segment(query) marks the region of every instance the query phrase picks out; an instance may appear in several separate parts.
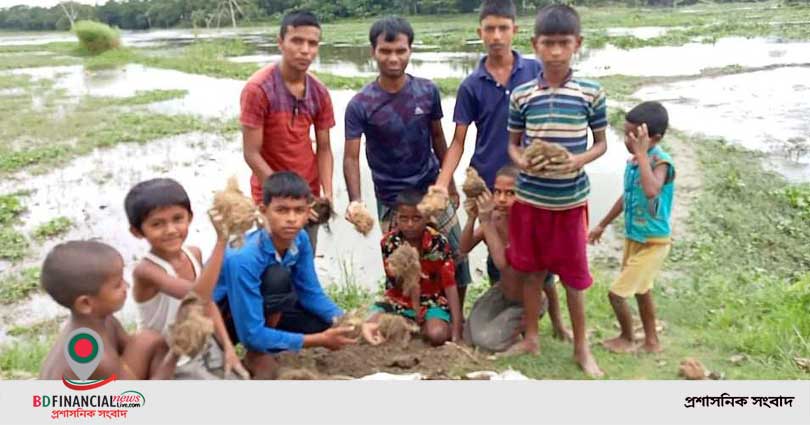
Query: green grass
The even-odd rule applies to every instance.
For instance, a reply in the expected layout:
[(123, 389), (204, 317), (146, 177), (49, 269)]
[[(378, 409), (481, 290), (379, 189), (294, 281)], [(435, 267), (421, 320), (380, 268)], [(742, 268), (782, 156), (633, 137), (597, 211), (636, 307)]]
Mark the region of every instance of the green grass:
[(347, 311), (354, 309), (358, 309), (367, 308), (373, 301), (376, 294), (359, 283), (352, 267), (353, 261), (340, 258), (339, 262), (341, 270), (341, 280), (325, 286), (325, 290), (327, 294), (338, 306)]
[(70, 218), (60, 216), (50, 220), (34, 229), (32, 234), (35, 240), (41, 241), (61, 235), (69, 231), (74, 225), (74, 224)]
[(54, 342), (54, 337), (50, 338), (28, 338), (7, 345), (0, 348), (0, 378), (5, 379), (24, 379), (35, 378), (39, 373), (41, 365), (51, 348)]
[(56, 335), (60, 328), (64, 320), (64, 317), (56, 317), (56, 318), (44, 320), (33, 324), (22, 326), (13, 326), (9, 328), (7, 332), (9, 336), (18, 337), (28, 337), (49, 336)]
[(28, 268), (19, 273), (11, 275), (5, 274), (0, 281), (0, 304), (11, 304), (26, 298), (33, 292), (39, 289), (40, 268)]
[(13, 222), (26, 210), (19, 198), (20, 194), (9, 194), (5, 195), (0, 195), (0, 225), (6, 225)]
[(83, 20), (73, 24), (72, 30), (78, 38), (80, 46), (82, 50), (94, 55), (116, 48), (120, 45), (120, 36), (118, 31), (105, 24), (99, 22)]
[(19, 217), (26, 209), (20, 199), (25, 193), (13, 193), (11, 194), (0, 195), (0, 259), (7, 260), (14, 262), (21, 260), (27, 252), (29, 244), (27, 238), (12, 227), (19, 222)]
[(26, 68), (58, 66), (63, 66), (80, 64), (81, 62), (78, 58), (65, 56), (43, 55), (22, 55), (17, 55), (0, 57), (0, 70), (5, 70), (21, 68)]

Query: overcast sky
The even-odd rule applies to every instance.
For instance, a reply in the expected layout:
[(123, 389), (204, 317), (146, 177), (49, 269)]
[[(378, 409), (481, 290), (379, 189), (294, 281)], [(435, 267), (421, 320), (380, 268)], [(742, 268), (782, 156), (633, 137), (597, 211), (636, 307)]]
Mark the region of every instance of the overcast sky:
[[(61, 0), (0, 0), (0, 8), (7, 8), (13, 6), (22, 4), (24, 5), (33, 6), (50, 7), (59, 3)], [(106, 0), (73, 0), (79, 3), (91, 4), (102, 4), (106, 2)]]

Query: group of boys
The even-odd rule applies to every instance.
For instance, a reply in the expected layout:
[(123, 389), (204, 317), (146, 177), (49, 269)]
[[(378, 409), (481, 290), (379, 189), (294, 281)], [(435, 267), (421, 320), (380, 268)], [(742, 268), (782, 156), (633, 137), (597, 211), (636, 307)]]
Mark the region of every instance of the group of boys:
[[(586, 336), (585, 291), (592, 285), (585, 245), (599, 241), (606, 226), (624, 211), (625, 250), (621, 273), (611, 287), (609, 297), (622, 330), (619, 336), (603, 343), (612, 352), (632, 352), (640, 347), (634, 338), (631, 313), (625, 299), (635, 294), (646, 335), (642, 349), (659, 352), (651, 287), (670, 249), (670, 219), (675, 177), (673, 161), (658, 145), (668, 126), (667, 111), (657, 102), (643, 102), (625, 115), (625, 145), (632, 156), (626, 167), (623, 193), (601, 223), (588, 233), (589, 181), (583, 167), (606, 152), (606, 95), (599, 83), (574, 76), (570, 62), (582, 43), (579, 15), (570, 6), (552, 5), (539, 10), (531, 43), (539, 61), (521, 56), (511, 45), (518, 29), (512, 0), (485, 0), (481, 6), (478, 33), (488, 53), (458, 89), (454, 114), (455, 130), (449, 149), (444, 138), (439, 90), (433, 82), (406, 73), (414, 38), (413, 28), (402, 18), (383, 18), (372, 25), (368, 39), (380, 75), (353, 97), (346, 109), (343, 169), (350, 205), (362, 204), (359, 157), (362, 135), (374, 185), (386, 278), (384, 296), (371, 307), (361, 336), (374, 346), (384, 340), (376, 324), (382, 313), (399, 314), (417, 323), (425, 340), (432, 345), (461, 340), (490, 351), (538, 352), (538, 318), (548, 310), (555, 337), (573, 341), (575, 362), (591, 377), (603, 374), (591, 353)], [(228, 248), (220, 217), (210, 217), (218, 240), (204, 268), (199, 248), (183, 246), (193, 214), (185, 189), (171, 179), (155, 179), (136, 184), (124, 200), (132, 235), (146, 240), (152, 248), (133, 270), (133, 296), (139, 312), (139, 333), (130, 337), (112, 314), (123, 306), (127, 291), (121, 257), (112, 247), (93, 241), (66, 242), (54, 248), (43, 263), (42, 285), (57, 302), (71, 310), (71, 318), (42, 368), (42, 378), (73, 377), (62, 356), (63, 339), (74, 329), (85, 326), (97, 331), (109, 348), (94, 376), (116, 375), (124, 378), (210, 377), (214, 372), (271, 380), (279, 369), (274, 353), (318, 346), (336, 349), (355, 342), (351, 328), (335, 325), (345, 313), (324, 293), (314, 269), (318, 217), (310, 206), (315, 196), (333, 200), (332, 179), (333, 161), (328, 130), (336, 124), (328, 89), (307, 71), (317, 54), (321, 31), (317, 18), (308, 12), (295, 12), (283, 17), (278, 42), (282, 60), (255, 73), (241, 95), (244, 157), (253, 174), (250, 191), (267, 225), (246, 234), (243, 248)], [(205, 305), (216, 331), (204, 351), (192, 359), (180, 357), (167, 348), (166, 338), (183, 298), (193, 292)], [(468, 126), (475, 122), (477, 134), (471, 165), (486, 182), (487, 191), (463, 204), (469, 218), (462, 232), (456, 213), (460, 200), (452, 177), (462, 157)], [(491, 288), (475, 302), (466, 321), (462, 312), (470, 276), (466, 254), (482, 241), (487, 245)], [(389, 256), (405, 244), (417, 249), (421, 271), (418, 303), (404, 291), (388, 265)], [(522, 152), (537, 140), (562, 146), (567, 152), (563, 159), (537, 169)], [(430, 218), (417, 207), (429, 187), (449, 196), (447, 209)], [(562, 323), (554, 275), (563, 283), (573, 332)], [(241, 360), (233, 346), (238, 342), (247, 350)], [(346, 220), (356, 222), (355, 208), (347, 209)], [(310, 140), (310, 127), (314, 127), (315, 151)], [(594, 138), (589, 148), (588, 127)]]

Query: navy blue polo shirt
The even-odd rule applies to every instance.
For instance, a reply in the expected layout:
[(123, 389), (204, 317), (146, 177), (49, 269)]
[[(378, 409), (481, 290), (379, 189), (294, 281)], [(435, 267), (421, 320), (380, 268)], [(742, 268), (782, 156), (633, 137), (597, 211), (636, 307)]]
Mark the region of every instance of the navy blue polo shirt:
[(458, 90), (454, 113), (454, 123), (468, 125), (474, 121), (477, 131), (475, 150), (470, 164), (486, 182), (490, 189), (493, 187), (496, 173), (501, 167), (511, 162), (508, 155), (508, 133), (507, 128), (508, 118), (509, 98), (514, 88), (536, 78), (542, 69), (541, 64), (536, 60), (522, 57), (518, 52), (513, 50), (514, 61), (510, 79), (507, 86), (500, 85), (485, 68), (486, 56), (481, 59), (477, 68), (463, 81)]

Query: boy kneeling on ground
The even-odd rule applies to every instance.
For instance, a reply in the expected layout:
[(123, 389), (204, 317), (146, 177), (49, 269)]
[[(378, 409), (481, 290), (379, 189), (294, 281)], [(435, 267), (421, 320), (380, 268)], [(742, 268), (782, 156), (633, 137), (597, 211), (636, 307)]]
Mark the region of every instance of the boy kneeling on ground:
[[(462, 316), (455, 276), (455, 265), (448, 240), (417, 208), (424, 194), (414, 189), (408, 189), (399, 193), (396, 199), (396, 228), (382, 237), (381, 246), (386, 276), (384, 299), (374, 304), (371, 308), (372, 315), (367, 322), (372, 324), (376, 323), (383, 313), (398, 314), (415, 321), (420, 325), (422, 337), (433, 346), (441, 345), (448, 341), (460, 341), (462, 334)], [(410, 296), (404, 293), (400, 283), (393, 274), (387, 262), (396, 249), (407, 243), (418, 251), (421, 271), (419, 286), (419, 306), (415, 305)], [(364, 325), (364, 338), (373, 344), (382, 341), (377, 328)]]
[[(349, 336), (353, 329), (349, 327), (330, 327), (344, 313), (323, 291), (315, 271), (313, 250), (304, 227), (308, 220), (311, 200), (311, 192), (306, 182), (294, 172), (277, 172), (266, 179), (263, 188), (263, 204), (260, 208), (266, 220), (266, 227), (245, 234), (244, 246), (238, 249), (228, 248), (213, 298), (220, 310), (233, 342), (241, 341), (248, 350), (243, 362), (255, 379), (273, 379), (279, 366), (271, 354), (283, 351), (298, 351), (302, 348), (320, 346), (335, 350), (356, 341)], [(268, 309), (264, 300), (279, 299)]]

